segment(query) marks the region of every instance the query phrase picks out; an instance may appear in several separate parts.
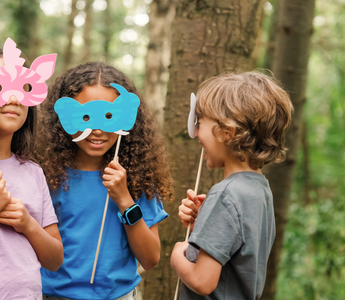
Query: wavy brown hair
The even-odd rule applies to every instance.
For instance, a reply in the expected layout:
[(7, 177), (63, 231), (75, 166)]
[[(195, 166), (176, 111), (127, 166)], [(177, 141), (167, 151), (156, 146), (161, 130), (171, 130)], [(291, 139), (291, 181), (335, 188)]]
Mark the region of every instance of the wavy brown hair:
[[(249, 166), (254, 170), (260, 168), (269, 163), (278, 163), (285, 160), (287, 150), (284, 145), (284, 134), (290, 123), (293, 110), (292, 104), (288, 94), (278, 83), (274, 78), (256, 71), (241, 73), (227, 73), (208, 79), (200, 85), (197, 95), (196, 113), (199, 118), (206, 117), (215, 120), (216, 123), (212, 129), (213, 134), (220, 140), (230, 147), (233, 154), (242, 162), (248, 157)], [(226, 140), (221, 140), (219, 132), (224, 131), (229, 131), (235, 127), (235, 136)]]
[[(11, 149), (12, 153), (14, 153), (16, 157), (21, 163), (30, 160), (36, 162), (34, 155), (34, 147), (36, 134), (37, 114), (37, 106), (32, 106), (28, 108), (28, 114), (26, 119), (22, 127), (15, 132), (14, 132), (11, 143)], [(0, 48), (0, 58), (3, 58), (3, 50), (4, 49)], [(24, 67), (28, 67), (26, 63), (24, 63)]]
[[(68, 70), (56, 79), (49, 88), (47, 98), (44, 103), (39, 144), (38, 149), (41, 164), (46, 176), (49, 187), (54, 191), (64, 185), (64, 190), (68, 190), (68, 176), (66, 172), (66, 167), (76, 168), (75, 164), (78, 147), (69, 134), (65, 132), (54, 109), (55, 102), (62, 97), (74, 97), (80, 93), (85, 86), (91, 86), (99, 84), (105, 87), (113, 89), (109, 84), (114, 83), (119, 84), (139, 97), (141, 101), (138, 110), (136, 122), (129, 134), (122, 138), (119, 151), (119, 161), (126, 170), (127, 174), (127, 183), (130, 194), (134, 199), (138, 199), (144, 191), (148, 199), (155, 197), (159, 200), (172, 200), (173, 196), (172, 181), (168, 159), (166, 154), (162, 136), (161, 136), (145, 101), (141, 99), (132, 81), (122, 72), (110, 66), (100, 62), (89, 62)], [(104, 156), (104, 160), (100, 170), (101, 174), (106, 165), (113, 159), (115, 151), (115, 144)]]

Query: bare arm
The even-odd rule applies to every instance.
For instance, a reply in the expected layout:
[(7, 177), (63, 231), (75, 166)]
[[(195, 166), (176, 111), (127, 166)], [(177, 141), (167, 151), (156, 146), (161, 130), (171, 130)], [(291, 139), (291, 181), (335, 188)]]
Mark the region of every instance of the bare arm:
[(160, 249), (161, 249), (159, 236), (158, 233), (158, 223), (148, 228), (146, 224), (142, 218), (140, 221), (133, 225), (124, 225), (131, 250), (142, 266), (145, 270), (149, 270), (155, 266), (159, 262), (160, 256)]
[(196, 293), (202, 295), (208, 295), (214, 291), (217, 287), (221, 272), (222, 266), (221, 264), (206, 252), (204, 250), (200, 249), (199, 255), (196, 263), (190, 262), (185, 256), (185, 252), (188, 246), (188, 242), (184, 242), (180, 243), (177, 243), (174, 248), (171, 257), (171, 266), (176, 272), (179, 277), (185, 285)]
[[(124, 225), (131, 250), (142, 266), (146, 270), (153, 268), (158, 262), (160, 258), (160, 241), (158, 233), (158, 224), (148, 227), (143, 219), (142, 219), (133, 225)], [(103, 185), (108, 189), (110, 198), (116, 203), (122, 215), (125, 210), (135, 204), (128, 190), (127, 185), (126, 171), (117, 161), (113, 160), (104, 171), (103, 180)]]
[(0, 213), (0, 223), (11, 226), (19, 233), (24, 234), (32, 246), (35, 251), (39, 261), (43, 267), (51, 271), (56, 271), (61, 265), (63, 261), (63, 247), (59, 231), (56, 224), (53, 224), (43, 228), (37, 222), (27, 211), (24, 204), (19, 199), (11, 198), (10, 203)]

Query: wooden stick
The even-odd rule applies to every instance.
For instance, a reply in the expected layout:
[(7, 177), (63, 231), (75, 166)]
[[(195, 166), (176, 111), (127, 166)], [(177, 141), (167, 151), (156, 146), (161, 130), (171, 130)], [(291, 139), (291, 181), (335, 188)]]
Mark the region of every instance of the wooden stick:
[[(194, 191), (197, 195), (198, 189), (200, 178), (202, 167), (203, 158), (204, 154), (204, 148), (202, 148), (201, 153), (198, 170), (196, 182)], [(179, 277), (176, 286), (174, 300), (177, 300), (179, 287), (180, 279)], [(188, 241), (188, 239), (190, 232), (191, 223), (189, 223), (186, 234), (185, 241)]]
[[(203, 158), (204, 154), (204, 148), (202, 148), (201, 153), (199, 164), (197, 176), (195, 187), (194, 191), (196, 195), (197, 195), (199, 183), (200, 182), (200, 178), (202, 167)], [(188, 239), (190, 231), (191, 223), (189, 223), (186, 234), (185, 241), (188, 241)]]
[[(104, 210), (101, 227), (98, 241), (96, 253), (95, 257), (94, 262), (90, 283), (93, 284), (95, 272), (96, 269), (99, 252), (101, 242), (104, 226), (107, 210), (109, 199), (109, 191), (107, 194)], [(119, 135), (118, 138), (115, 152), (114, 159), (115, 160), (117, 158), (122, 135)]]

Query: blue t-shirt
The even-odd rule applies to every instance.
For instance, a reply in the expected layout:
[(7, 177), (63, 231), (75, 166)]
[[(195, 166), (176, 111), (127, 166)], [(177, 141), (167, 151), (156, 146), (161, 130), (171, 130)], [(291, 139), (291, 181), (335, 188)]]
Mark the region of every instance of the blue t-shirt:
[[(65, 193), (62, 186), (59, 192), (51, 195), (54, 203), (59, 221), (59, 228), (64, 247), (64, 262), (58, 271), (52, 272), (41, 268), (43, 290), (43, 294), (60, 297), (85, 300), (90, 299), (94, 300), (113, 299), (120, 297), (128, 293), (136, 287), (141, 279), (137, 271), (137, 261), (129, 246), (124, 226), (120, 221), (117, 215), (119, 210), (116, 204), (110, 199), (107, 212), (93, 285), (90, 282), (107, 193), (107, 189), (103, 186), (99, 171), (84, 171), (67, 169), (69, 190)], [(162, 204), (155, 199), (147, 200), (144, 194), (135, 202), (140, 205), (143, 212), (143, 218), (148, 228), (164, 219), (169, 215), (164, 210)]]

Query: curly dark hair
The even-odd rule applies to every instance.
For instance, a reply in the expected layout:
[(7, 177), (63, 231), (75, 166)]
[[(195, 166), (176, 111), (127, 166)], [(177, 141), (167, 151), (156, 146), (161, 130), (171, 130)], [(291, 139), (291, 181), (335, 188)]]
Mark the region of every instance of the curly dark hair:
[[(62, 97), (74, 97), (80, 93), (85, 86), (100, 85), (111, 88), (110, 83), (116, 83), (126, 88), (128, 92), (136, 94), (141, 100), (135, 124), (128, 135), (122, 138), (119, 151), (119, 160), (122, 166), (126, 169), (128, 189), (133, 199), (138, 199), (144, 191), (148, 200), (156, 196), (159, 201), (173, 199), (172, 179), (170, 173), (168, 158), (166, 154), (162, 135), (160, 134), (146, 103), (140, 96), (132, 81), (122, 72), (101, 62), (88, 62), (68, 70), (60, 76), (50, 85), (47, 98), (43, 105), (43, 112), (40, 129), (40, 136), (37, 153), (42, 167), (45, 172), (48, 184), (53, 191), (63, 186), (64, 190), (68, 190), (68, 175), (66, 171), (66, 167), (76, 168), (75, 164), (78, 147), (76, 143), (72, 142), (71, 136), (65, 132), (54, 109), (55, 102)], [(103, 164), (100, 169), (101, 174), (106, 165), (113, 159), (116, 145), (113, 145), (104, 156)]]
[[(266, 75), (257, 71), (253, 71), (242, 73), (225, 73), (207, 80), (200, 85), (197, 95), (196, 113), (199, 118), (206, 117), (215, 121), (212, 131), (217, 138), (230, 148), (232, 152), (242, 163), (247, 157), (249, 166), (255, 170), (264, 166), (270, 163), (278, 163), (285, 160), (287, 148), (284, 145), (284, 134), (291, 122), (293, 107), (289, 95), (272, 76)], [(220, 135), (221, 130), (230, 132), (232, 128), (236, 128), (234, 137), (227, 140), (221, 140)]]
[[(26, 119), (22, 127), (16, 131), (13, 135), (11, 145), (11, 150), (15, 155), (18, 160), (22, 163), (29, 160), (36, 162), (34, 155), (34, 147), (36, 134), (37, 116), (37, 106), (28, 107), (28, 114)], [(3, 58), (3, 50), (4, 49), (0, 48), (0, 58)], [(23, 67), (29, 68), (25, 62)]]

